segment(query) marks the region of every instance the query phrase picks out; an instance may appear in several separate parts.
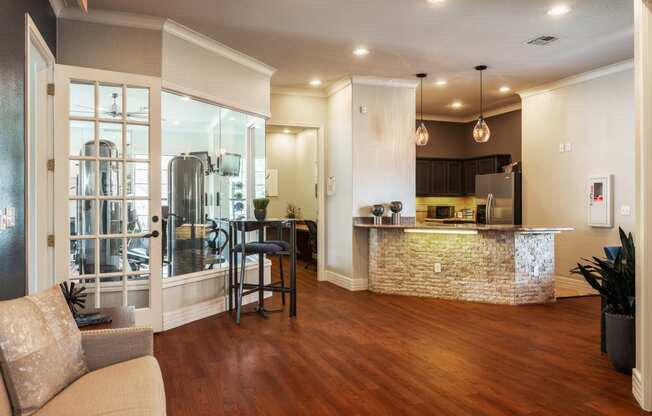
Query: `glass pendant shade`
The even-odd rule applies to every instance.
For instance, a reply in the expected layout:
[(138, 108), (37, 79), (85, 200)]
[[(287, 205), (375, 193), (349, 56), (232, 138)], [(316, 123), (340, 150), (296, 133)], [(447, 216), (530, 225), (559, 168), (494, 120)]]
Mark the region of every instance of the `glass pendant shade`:
[(473, 136), (474, 140), (478, 143), (485, 143), (489, 141), (491, 134), (491, 132), (488, 126), (483, 117), (480, 117), (477, 122), (473, 130)]
[(428, 142), (429, 138), (429, 134), (426, 127), (422, 121), (416, 131), (415, 137), (415, 141), (417, 146), (425, 146)]

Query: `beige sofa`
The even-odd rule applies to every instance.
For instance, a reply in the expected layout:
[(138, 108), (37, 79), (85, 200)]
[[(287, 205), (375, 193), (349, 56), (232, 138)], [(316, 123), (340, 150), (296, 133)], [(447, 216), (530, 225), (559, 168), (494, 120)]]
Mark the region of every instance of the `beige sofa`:
[[(164, 386), (160, 369), (157, 361), (153, 356), (153, 334), (150, 328), (126, 328), (122, 329), (94, 330), (82, 332), (82, 344), (89, 372), (71, 384), (37, 411), (33, 416), (112, 415), (145, 416), (166, 414), (166, 404)], [(0, 376), (0, 416), (11, 416), (12, 412), (9, 398), (3, 381)]]

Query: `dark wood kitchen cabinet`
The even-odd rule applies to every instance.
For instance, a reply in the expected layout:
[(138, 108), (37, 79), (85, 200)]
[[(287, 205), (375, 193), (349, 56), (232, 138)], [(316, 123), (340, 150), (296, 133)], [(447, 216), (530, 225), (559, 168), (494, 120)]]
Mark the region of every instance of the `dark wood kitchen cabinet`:
[(431, 192), (431, 160), (419, 160), (419, 158), (416, 162), (416, 195), (429, 195)]
[(463, 178), (464, 186), (463, 193), (466, 195), (475, 195), (475, 177), (478, 173), (478, 160), (468, 160), (463, 162)]
[(466, 159), (450, 159), (418, 158), (416, 162), (416, 196), (462, 196), (475, 194), (475, 175), (482, 174), (498, 173), (504, 165), (511, 163), (511, 155), (496, 155), (478, 158)]

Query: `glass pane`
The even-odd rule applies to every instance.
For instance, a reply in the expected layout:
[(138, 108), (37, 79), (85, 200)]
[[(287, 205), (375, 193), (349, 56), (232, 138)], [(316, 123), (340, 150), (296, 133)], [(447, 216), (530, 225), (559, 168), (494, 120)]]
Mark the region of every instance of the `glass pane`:
[(128, 306), (133, 306), (136, 308), (145, 308), (149, 307), (149, 290), (150, 284), (149, 279), (149, 275), (146, 274), (142, 275), (138, 275), (128, 276)]
[(148, 122), (149, 118), (149, 91), (147, 88), (127, 87), (127, 119), (144, 122)]
[(95, 156), (95, 148), (94, 144), (95, 136), (95, 123), (91, 121), (80, 121), (70, 120), (69, 141), (69, 154), (72, 156)]
[(122, 131), (123, 125), (116, 123), (99, 123), (99, 135), (100, 157), (106, 157), (117, 158), (122, 156)]
[(130, 271), (149, 271), (149, 238), (128, 238), (127, 255)]
[(85, 117), (95, 117), (95, 86), (92, 84), (73, 83), (70, 84), (70, 116)]
[(126, 140), (126, 157), (129, 159), (149, 159), (149, 126), (133, 125), (127, 125)]
[(123, 234), (123, 226), (122, 201), (104, 200), (99, 202), (100, 211), (99, 209), (99, 224), (100, 230), (99, 234)]
[(100, 298), (100, 306), (103, 308), (118, 308), (123, 307), (123, 300), (124, 298), (122, 288), (121, 277), (106, 277), (102, 278), (101, 277), (102, 291)]
[(100, 190), (99, 194), (103, 196), (121, 196), (122, 190), (121, 184), (122, 180), (122, 168), (124, 162), (110, 161), (101, 160), (100, 162)]
[(122, 119), (122, 86), (104, 85), (99, 85), (99, 102), (98, 117), (106, 119)]
[(70, 240), (70, 257), (69, 261), (70, 267), (70, 272), (71, 276), (76, 276), (94, 273), (95, 255), (95, 240), (89, 239), (83, 240)]
[(149, 231), (149, 201), (143, 200), (139, 200), (135, 201), (127, 201), (127, 233), (131, 233), (135, 234)]
[(82, 161), (76, 160), (70, 162), (69, 194), (73, 196), (90, 196), (96, 194), (96, 186), (95, 177), (96, 161)]
[(149, 196), (149, 163), (133, 162), (127, 162), (126, 182), (127, 184), (127, 196)]
[(122, 238), (114, 238), (110, 239), (100, 239), (100, 273), (106, 273), (121, 272), (123, 269), (122, 252), (123, 242)]
[(95, 201), (91, 200), (74, 200), (69, 203), (70, 233), (73, 236), (84, 235), (91, 235), (95, 234)]

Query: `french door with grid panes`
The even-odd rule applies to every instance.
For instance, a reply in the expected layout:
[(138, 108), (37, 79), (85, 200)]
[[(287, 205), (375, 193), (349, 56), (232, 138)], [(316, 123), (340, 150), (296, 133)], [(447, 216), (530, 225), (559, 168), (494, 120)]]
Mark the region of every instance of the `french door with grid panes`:
[(136, 325), (150, 325), (156, 330), (162, 329), (160, 154), (160, 110), (161, 80), (157, 78), (85, 68), (57, 65), (55, 71), (55, 267), (58, 282), (66, 280), (85, 286), (87, 294), (86, 309), (135, 306)]

